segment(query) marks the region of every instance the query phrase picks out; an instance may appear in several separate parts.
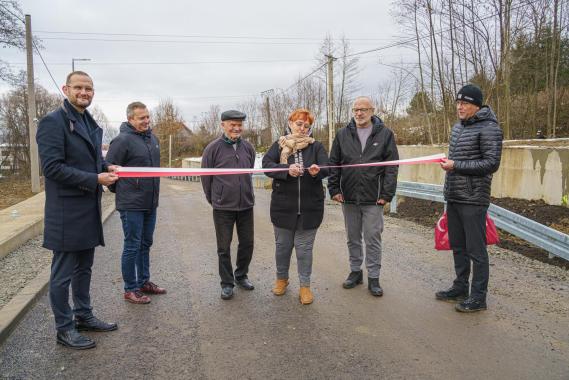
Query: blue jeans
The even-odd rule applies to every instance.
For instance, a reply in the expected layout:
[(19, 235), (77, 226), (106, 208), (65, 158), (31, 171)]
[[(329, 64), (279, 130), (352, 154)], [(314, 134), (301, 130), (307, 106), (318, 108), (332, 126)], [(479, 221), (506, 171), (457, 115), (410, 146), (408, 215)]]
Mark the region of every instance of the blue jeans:
[(156, 208), (146, 211), (119, 211), (122, 223), (124, 235), (124, 246), (122, 255), (121, 266), (124, 283), (125, 292), (134, 291), (139, 290), (150, 278), (150, 272), (149, 268), (150, 264), (149, 256), (150, 248), (153, 242), (153, 237), (156, 221)]

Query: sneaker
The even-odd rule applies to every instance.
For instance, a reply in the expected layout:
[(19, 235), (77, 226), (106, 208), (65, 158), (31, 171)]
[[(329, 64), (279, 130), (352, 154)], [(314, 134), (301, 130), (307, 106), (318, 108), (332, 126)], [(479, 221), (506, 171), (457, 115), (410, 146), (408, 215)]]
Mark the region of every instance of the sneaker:
[(140, 289), (141, 292), (151, 294), (165, 294), (167, 293), (166, 289), (162, 288), (158, 286), (154, 283), (150, 281), (147, 281)]
[(484, 310), (487, 310), (487, 305), (485, 300), (470, 297), (468, 298), (462, 302), (456, 305), (455, 308), (458, 312), (462, 312), (467, 313), (476, 312)]
[(345, 289), (349, 289), (353, 288), (358, 285), (363, 283), (363, 273), (360, 269), (360, 271), (354, 271), (350, 272), (348, 278), (344, 281), (343, 286)]
[(446, 290), (437, 292), (435, 296), (436, 296), (437, 301), (438, 300), (449, 302), (459, 302), (464, 301), (467, 297), (468, 299), (468, 291), (466, 290), (461, 290), (454, 287), (452, 287)]
[(124, 293), (124, 299), (129, 302), (136, 304), (147, 304), (151, 302), (151, 298), (138, 291), (130, 291)]

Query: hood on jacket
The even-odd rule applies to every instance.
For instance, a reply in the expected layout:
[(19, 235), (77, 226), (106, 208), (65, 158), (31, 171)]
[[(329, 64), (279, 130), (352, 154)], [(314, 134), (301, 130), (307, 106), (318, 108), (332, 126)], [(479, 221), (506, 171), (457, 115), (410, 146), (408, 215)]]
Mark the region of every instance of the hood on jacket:
[[(371, 120), (373, 129), (384, 127), (384, 123), (383, 122), (378, 116), (374, 115), (372, 115)], [(347, 127), (354, 130), (357, 128), (355, 121), (356, 120), (352, 117)]]
[(151, 128), (144, 132), (140, 132), (134, 129), (134, 128), (131, 124), (127, 122), (123, 122), (120, 127), (120, 130), (119, 128), (120, 133), (132, 133), (142, 135), (149, 135), (151, 132)]
[(492, 121), (496, 123), (498, 122), (496, 116), (493, 111), (489, 106), (485, 105), (480, 108), (470, 119), (464, 120), (461, 121), (462, 124), (468, 125), (483, 121)]

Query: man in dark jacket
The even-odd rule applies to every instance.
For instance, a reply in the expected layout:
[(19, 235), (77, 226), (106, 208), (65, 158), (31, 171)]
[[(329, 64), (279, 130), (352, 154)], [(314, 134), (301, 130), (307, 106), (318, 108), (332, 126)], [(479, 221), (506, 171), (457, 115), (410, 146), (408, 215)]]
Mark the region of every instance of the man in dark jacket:
[[(444, 193), (447, 204), (447, 213), (450, 245), (453, 251), (456, 276), (452, 287), (447, 290), (436, 292), (436, 299), (458, 303), (455, 310), (463, 312), (473, 312), (487, 309), (486, 298), (489, 275), (489, 264), (486, 243), (486, 215), (490, 202), (492, 174), (498, 170), (501, 158), (503, 135), (496, 118), (489, 106), (483, 106), (483, 95), (480, 89), (473, 85), (466, 85), (457, 93), (456, 104), (459, 121), (453, 126), (449, 146), (449, 158), (440, 165), (446, 172)], [(473, 268), (472, 286), (469, 294), (469, 283), (471, 260)]]
[[(53, 251), (49, 291), (49, 296), (55, 319), (58, 343), (74, 349), (85, 349), (95, 347), (95, 342), (77, 331), (109, 331), (117, 329), (117, 324), (100, 321), (93, 315), (89, 292), (95, 247), (104, 244), (101, 216), (101, 205), (102, 185), (109, 186), (117, 180), (116, 167), (105, 163), (101, 150), (103, 132), (86, 109), (91, 104), (94, 94), (93, 82), (87, 73), (76, 71), (68, 75), (63, 91), (67, 98), (62, 106), (40, 120), (36, 137), (45, 181), (45, 192), (44, 247)], [(74, 309), (69, 306), (69, 287), (71, 283)]]
[[(331, 170), (329, 181), (329, 192), (333, 200), (342, 203), (347, 235), (350, 267), (351, 271), (342, 287), (348, 289), (364, 282), (361, 266), (364, 258), (362, 240), (362, 233), (365, 242), (366, 250), (365, 258), (368, 275), (368, 288), (373, 296), (383, 296), (383, 290), (379, 283), (381, 260), (381, 234), (383, 230), (383, 206), (392, 199), (396, 192), (398, 166), (389, 166), (385, 167), (349, 168), (336, 168)], [(352, 112), (354, 116), (347, 126), (339, 130), (334, 140), (330, 155), (330, 166), (398, 160), (398, 152), (392, 131), (385, 126), (379, 117), (375, 116), (373, 103), (369, 97), (358, 97), (353, 104)]]
[[(248, 269), (252, 258), (254, 242), (254, 217), (253, 213), (254, 195), (251, 174), (233, 175), (205, 176), (201, 178), (206, 199), (213, 206), (213, 216), (217, 241), (217, 250), (219, 261), (219, 274), (221, 278), (221, 298), (227, 300), (233, 298), (233, 289), (235, 281), (241, 288), (253, 291), (254, 287), (248, 278)], [(209, 144), (204, 151), (202, 158), (202, 168), (253, 168), (255, 160), (255, 150), (251, 144), (240, 137), (243, 129), (243, 120), (247, 117), (244, 113), (233, 110), (221, 113), (221, 126), (223, 130), (223, 135)], [(239, 241), (238, 247), (235, 274), (233, 271), (230, 254), (230, 247), (234, 228), (235, 224)]]
[[(158, 286), (150, 280), (150, 262), (149, 255), (155, 228), (159, 195), (159, 178), (124, 178), (117, 182), (114, 189), (116, 193), (116, 207), (120, 214), (125, 238), (121, 262), (121, 266), (124, 283), (124, 299), (129, 302), (137, 304), (146, 304), (150, 302), (150, 297), (142, 293), (157, 294), (165, 294), (166, 290)], [(146, 106), (140, 102), (133, 102), (126, 107), (127, 121), (121, 125), (120, 133), (111, 143), (106, 157), (107, 161), (120, 166), (143, 167), (160, 167), (160, 149), (158, 140), (152, 133), (150, 126), (150, 115)]]

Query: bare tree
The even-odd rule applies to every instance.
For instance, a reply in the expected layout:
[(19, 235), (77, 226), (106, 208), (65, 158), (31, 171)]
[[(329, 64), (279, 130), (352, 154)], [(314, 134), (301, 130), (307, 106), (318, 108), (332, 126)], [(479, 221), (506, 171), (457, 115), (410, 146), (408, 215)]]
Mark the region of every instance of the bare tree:
[[(12, 87), (10, 91), (0, 97), (0, 133), (2, 140), (8, 147), (11, 162), (10, 171), (12, 174), (19, 173), (19, 175), (29, 176), (30, 171), (28, 115), (27, 98), (27, 92), (25, 78), (25, 73), (21, 73), (13, 78), (19, 78), (18, 83)], [(57, 95), (51, 94), (40, 85), (36, 85), (36, 92), (35, 90), (37, 118), (41, 118), (51, 111), (61, 105), (61, 98)]]

